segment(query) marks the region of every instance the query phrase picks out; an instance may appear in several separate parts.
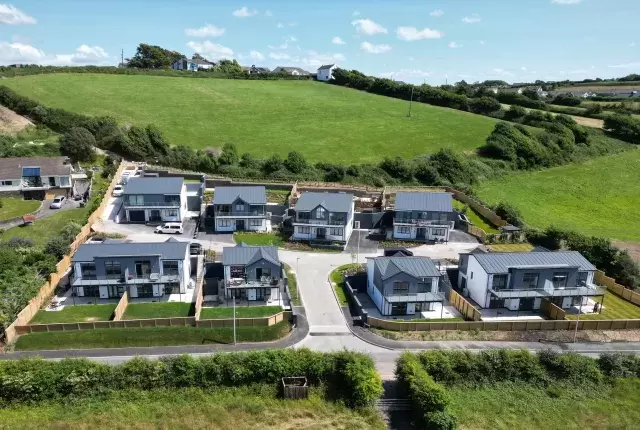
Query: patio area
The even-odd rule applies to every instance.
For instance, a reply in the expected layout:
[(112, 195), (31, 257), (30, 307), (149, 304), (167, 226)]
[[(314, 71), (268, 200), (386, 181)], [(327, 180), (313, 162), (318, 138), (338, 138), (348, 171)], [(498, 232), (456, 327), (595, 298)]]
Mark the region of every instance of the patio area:
[(538, 311), (513, 311), (502, 308), (497, 309), (481, 309), (482, 319), (484, 321), (502, 321), (525, 320), (545, 320), (547, 319), (543, 314)]
[(439, 319), (464, 319), (462, 315), (451, 305), (445, 300), (444, 304), (438, 303), (433, 303), (433, 311), (422, 311), (412, 315), (402, 315), (386, 316), (382, 315), (367, 293), (357, 293), (357, 297), (360, 302), (370, 317), (379, 319), (403, 321), (430, 319), (438, 320)]

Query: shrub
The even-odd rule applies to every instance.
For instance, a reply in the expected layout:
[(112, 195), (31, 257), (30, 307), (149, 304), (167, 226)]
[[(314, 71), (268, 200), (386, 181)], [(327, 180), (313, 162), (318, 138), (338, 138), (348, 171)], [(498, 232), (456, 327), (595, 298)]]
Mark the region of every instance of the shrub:
[(46, 243), (44, 249), (44, 253), (54, 255), (58, 260), (62, 259), (66, 254), (70, 253), (69, 243), (65, 237), (57, 235), (50, 238)]
[(524, 227), (524, 221), (518, 209), (514, 206), (506, 202), (499, 202), (493, 209), (496, 214), (503, 219), (512, 225), (519, 227)]
[(604, 118), (604, 129), (609, 131), (614, 135), (622, 139), (632, 143), (640, 144), (640, 121), (628, 115), (616, 114)]
[(581, 103), (581, 99), (571, 94), (566, 93), (568, 94), (560, 94), (558, 95), (554, 98), (552, 103), (557, 105), (568, 106), (579, 106)]
[(603, 374), (612, 378), (619, 378), (640, 377), (640, 360), (637, 356), (620, 353), (602, 353), (598, 359), (598, 365)]
[(596, 360), (572, 352), (560, 354), (551, 350), (545, 350), (538, 353), (540, 363), (546, 368), (549, 373), (557, 379), (565, 380), (571, 383), (580, 384), (597, 384), (602, 380), (602, 376)]

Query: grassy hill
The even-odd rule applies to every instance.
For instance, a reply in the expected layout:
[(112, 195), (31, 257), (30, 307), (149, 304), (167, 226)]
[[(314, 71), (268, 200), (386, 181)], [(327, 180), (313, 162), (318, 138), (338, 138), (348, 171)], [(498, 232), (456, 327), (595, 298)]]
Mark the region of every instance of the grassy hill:
[(284, 155), (293, 150), (300, 151), (311, 161), (370, 162), (380, 160), (386, 155), (409, 157), (433, 152), (447, 147), (457, 151), (471, 151), (482, 145), (496, 123), (494, 119), (455, 110), (414, 103), (411, 118), (407, 118), (408, 102), (317, 82), (303, 81), (255, 81), (88, 74), (49, 74), (6, 79), (1, 83), (46, 105), (92, 115), (110, 115), (122, 122), (143, 125), (153, 123), (161, 129), (172, 144), (184, 144), (197, 148), (220, 147), (226, 142), (235, 142), (240, 152), (250, 152), (257, 156), (268, 156), (276, 152)]
[(526, 222), (535, 227), (546, 227), (550, 225), (572, 229), (585, 234), (608, 237), (622, 241), (640, 242), (640, 212), (637, 207), (640, 200), (640, 148), (616, 155), (596, 158), (580, 164), (574, 164), (538, 171), (508, 175), (499, 179), (485, 182), (478, 187), (477, 192), (482, 199), (492, 204), (502, 201), (508, 201), (520, 209)]

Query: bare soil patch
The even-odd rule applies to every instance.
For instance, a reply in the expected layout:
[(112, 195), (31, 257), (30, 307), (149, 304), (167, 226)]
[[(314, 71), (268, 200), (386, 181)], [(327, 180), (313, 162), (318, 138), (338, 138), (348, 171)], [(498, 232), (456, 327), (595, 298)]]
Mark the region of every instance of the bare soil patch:
[(615, 241), (611, 243), (620, 249), (627, 250), (631, 256), (635, 261), (640, 262), (640, 243), (626, 242), (619, 242)]
[(0, 106), (0, 133), (7, 134), (15, 134), (19, 132), (28, 126), (33, 124), (31, 121), (24, 117), (19, 115), (6, 107)]

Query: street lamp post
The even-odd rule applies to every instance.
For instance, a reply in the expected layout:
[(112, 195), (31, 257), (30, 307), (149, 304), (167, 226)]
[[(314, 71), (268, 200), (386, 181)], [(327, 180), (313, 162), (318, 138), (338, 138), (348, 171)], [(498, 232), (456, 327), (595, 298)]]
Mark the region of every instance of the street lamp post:
[(299, 280), (299, 263), (300, 257), (297, 257), (296, 270), (296, 301), (299, 301), (299, 287), (300, 289)]
[(581, 311), (582, 305), (582, 296), (579, 296), (579, 308), (578, 317), (576, 321), (576, 324), (574, 334), (573, 343), (576, 343), (577, 337), (578, 328), (580, 320)]

